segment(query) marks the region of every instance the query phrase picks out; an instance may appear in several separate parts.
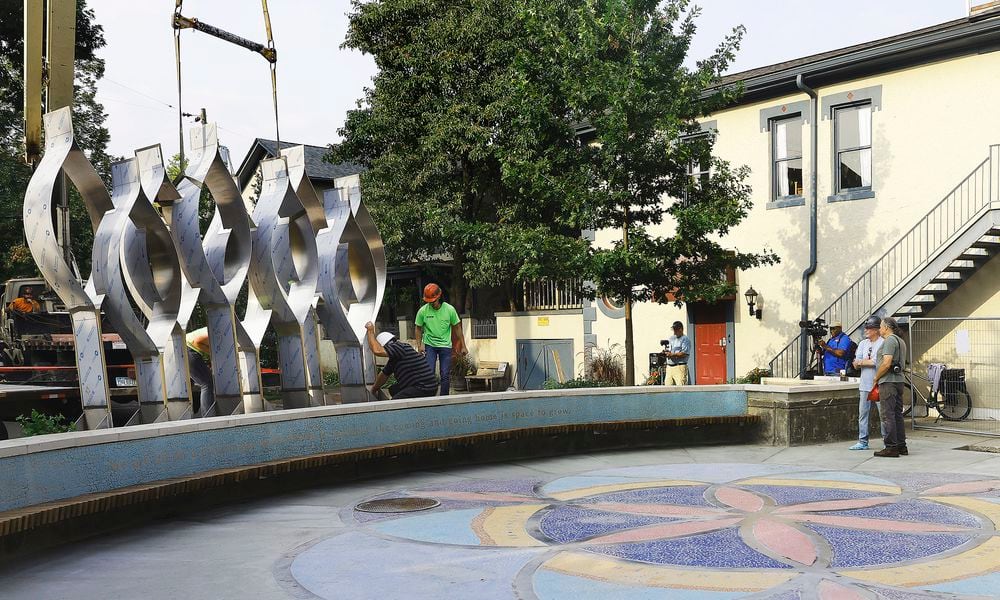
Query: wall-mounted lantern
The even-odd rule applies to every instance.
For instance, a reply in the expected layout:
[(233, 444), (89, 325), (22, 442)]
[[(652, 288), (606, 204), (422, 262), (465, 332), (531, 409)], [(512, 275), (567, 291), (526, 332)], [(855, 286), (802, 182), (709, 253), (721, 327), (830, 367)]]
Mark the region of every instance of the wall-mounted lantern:
[(744, 293), (749, 310), (749, 315), (758, 319), (759, 321), (762, 317), (762, 309), (763, 303), (758, 292), (754, 290), (752, 286)]

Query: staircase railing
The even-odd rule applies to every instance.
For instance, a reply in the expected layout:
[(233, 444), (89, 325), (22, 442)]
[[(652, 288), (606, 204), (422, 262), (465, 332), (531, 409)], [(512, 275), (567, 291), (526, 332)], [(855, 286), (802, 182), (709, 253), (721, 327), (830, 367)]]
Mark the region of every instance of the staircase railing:
[[(867, 316), (924, 267), (972, 222), (988, 209), (993, 198), (1000, 158), (1000, 144), (990, 147), (990, 155), (953, 189), (891, 247), (864, 273), (824, 310), (817, 317), (830, 321), (843, 321), (845, 332), (850, 333), (862, 323)], [(775, 377), (795, 377), (801, 373), (801, 336), (797, 336), (768, 363)]]

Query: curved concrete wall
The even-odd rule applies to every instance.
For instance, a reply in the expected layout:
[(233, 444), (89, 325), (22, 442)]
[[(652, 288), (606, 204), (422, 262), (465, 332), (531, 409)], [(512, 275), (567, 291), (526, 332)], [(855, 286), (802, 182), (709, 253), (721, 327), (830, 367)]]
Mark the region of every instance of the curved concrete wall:
[(500, 431), (564, 425), (747, 415), (747, 394), (744, 386), (700, 386), (681, 388), (648, 387), (511, 392), (320, 407), (144, 425), (118, 429), (76, 432), (0, 442), (0, 512), (77, 496), (210, 471), (333, 452)]

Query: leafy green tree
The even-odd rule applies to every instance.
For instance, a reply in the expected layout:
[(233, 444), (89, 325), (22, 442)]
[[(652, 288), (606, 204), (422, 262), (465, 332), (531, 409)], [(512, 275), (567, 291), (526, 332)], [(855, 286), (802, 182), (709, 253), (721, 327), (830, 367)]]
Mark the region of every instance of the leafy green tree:
[[(37, 269), (25, 244), (20, 214), (24, 193), (32, 171), (23, 164), (23, 2), (16, 0), (0, 0), (0, 282), (15, 276), (37, 276)], [(102, 27), (94, 21), (94, 12), (88, 8), (85, 0), (77, 0), (77, 16), (76, 20), (74, 125), (78, 143), (87, 153), (98, 172), (109, 182), (111, 158), (107, 153), (109, 134), (104, 124), (105, 116), (103, 107), (96, 99), (96, 83), (104, 75), (104, 61), (95, 53), (106, 45)], [(71, 246), (83, 273), (88, 272), (93, 238), (89, 218), (76, 192), (70, 189)]]
[(587, 265), (587, 244), (579, 235), (585, 213), (572, 204), (585, 198), (587, 180), (578, 156), (578, 144), (560, 79), (550, 73), (552, 52), (541, 45), (552, 40), (538, 33), (547, 24), (533, 15), (534, 0), (354, 0), (346, 46), (372, 55), (380, 71), (356, 110), (350, 112), (342, 132), (343, 143), (332, 149), (330, 160), (360, 162), (368, 168), (361, 178), (365, 199), (379, 225), (393, 264), (446, 255), (453, 261), (451, 302), (467, 310), (468, 286), (498, 286), (506, 290), (511, 309), (519, 308), (518, 282), (541, 277), (572, 277), (582, 275)]
[[(727, 265), (743, 269), (777, 261), (773, 253), (745, 253), (726, 249), (718, 240), (745, 217), (752, 205), (746, 167), (735, 168), (711, 155), (713, 134), (703, 135), (697, 121), (733, 101), (739, 89), (712, 89), (733, 58), (744, 30), (740, 26), (721, 42), (714, 54), (691, 69), (684, 66), (696, 26), (697, 9), (689, 6), (688, 0), (595, 0), (578, 2), (560, 32), (561, 55), (568, 57), (571, 97), (575, 118), (592, 126), (596, 142), (580, 149), (592, 175), (590, 201), (594, 225), (620, 229), (621, 238), (612, 247), (593, 250), (592, 275), (598, 292), (625, 303), (626, 385), (633, 385), (635, 368), (632, 305), (642, 301), (669, 302), (714, 301), (733, 291), (724, 278)], [(708, 170), (710, 175), (694, 178), (689, 173)]]

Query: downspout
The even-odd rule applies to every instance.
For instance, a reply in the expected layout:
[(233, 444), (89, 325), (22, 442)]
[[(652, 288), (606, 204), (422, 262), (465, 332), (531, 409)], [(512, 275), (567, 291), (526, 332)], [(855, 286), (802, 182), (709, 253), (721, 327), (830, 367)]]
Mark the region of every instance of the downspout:
[[(796, 86), (810, 97), (810, 139), (811, 143), (810, 156), (809, 225), (810, 238), (809, 255), (809, 264), (802, 274), (801, 321), (809, 321), (809, 284), (810, 278), (815, 272), (817, 268), (817, 176), (818, 154), (818, 96), (815, 90), (806, 85), (802, 73), (796, 76)], [(808, 336), (803, 330), (800, 341), (800, 363), (799, 375), (803, 376), (808, 366), (811, 350)]]

